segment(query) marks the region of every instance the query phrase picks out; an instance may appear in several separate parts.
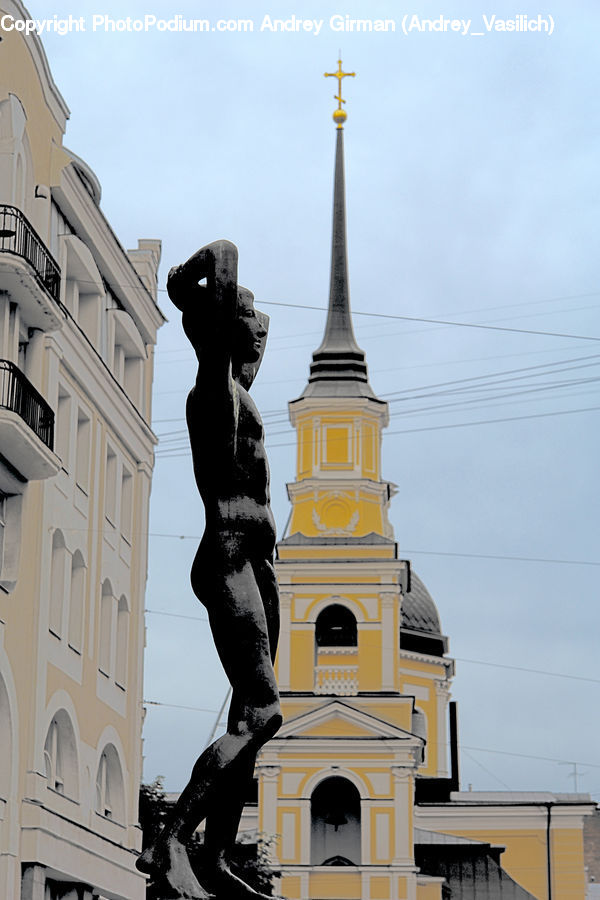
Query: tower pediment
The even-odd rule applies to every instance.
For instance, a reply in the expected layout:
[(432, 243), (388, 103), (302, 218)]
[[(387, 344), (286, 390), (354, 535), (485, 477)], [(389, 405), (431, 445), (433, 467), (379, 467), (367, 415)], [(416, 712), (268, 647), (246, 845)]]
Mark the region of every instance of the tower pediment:
[(286, 721), (278, 733), (276, 740), (299, 738), (344, 738), (401, 740), (411, 742), (416, 746), (423, 743), (422, 739), (408, 731), (338, 700), (333, 700), (319, 708), (302, 714), (290, 720)]

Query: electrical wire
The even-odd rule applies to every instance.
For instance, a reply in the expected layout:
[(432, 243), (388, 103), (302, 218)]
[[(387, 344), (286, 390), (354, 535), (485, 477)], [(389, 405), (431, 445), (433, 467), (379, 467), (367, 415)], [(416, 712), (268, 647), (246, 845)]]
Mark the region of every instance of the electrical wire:
[[(593, 406), (576, 409), (551, 411), (544, 413), (530, 414), (522, 416), (517, 416), (444, 424), (385, 432), (387, 437), (403, 434), (408, 434), (443, 430), (492, 424), (497, 424), (518, 421), (522, 421), (591, 412), (600, 410), (600, 406)], [(174, 452), (174, 447), (171, 452), (156, 452), (156, 459), (165, 460), (191, 456), (190, 449)], [(279, 443), (271, 443), (267, 437), (270, 449), (274, 449), (286, 447), (293, 447), (297, 445), (296, 441), (291, 441)]]
[[(392, 413), (392, 415), (408, 415), (465, 405), (470, 405), (483, 399), (479, 397), (466, 399), (460, 395), (467, 393), (489, 393), (486, 399), (490, 401), (519, 396), (530, 393), (596, 383), (600, 378), (596, 377), (585, 379), (567, 379), (566, 381), (542, 383), (539, 387), (520, 386), (517, 391), (495, 394), (490, 393), (500, 385), (540, 378), (552, 374), (582, 369), (600, 365), (600, 354), (590, 356), (574, 357), (553, 362), (483, 374), (382, 394), (381, 398), (388, 398), (389, 403), (407, 402), (430, 397), (459, 395), (462, 399), (447, 403)], [(162, 447), (156, 452), (161, 453), (161, 449), (180, 438), (185, 438), (187, 447), (187, 428), (158, 433)], [(270, 426), (287, 423), (287, 415), (283, 409), (264, 411), (263, 419), (265, 426)], [(269, 438), (288, 431), (283, 432), (269, 432)]]

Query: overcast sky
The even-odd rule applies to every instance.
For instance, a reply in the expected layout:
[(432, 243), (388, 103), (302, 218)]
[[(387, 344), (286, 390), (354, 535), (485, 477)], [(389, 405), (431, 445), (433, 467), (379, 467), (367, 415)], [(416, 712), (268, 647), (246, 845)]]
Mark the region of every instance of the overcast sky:
[[(598, 632), (598, 440), (600, 321), (597, 35), (600, 13), (595, 3), (525, 4), (520, 12), (553, 18), (553, 33), (487, 31), (479, 2), (228, 3), (156, 2), (30, 2), (33, 17), (84, 15), (87, 31), (43, 38), (53, 75), (72, 112), (65, 143), (91, 165), (103, 185), (102, 209), (126, 247), (141, 237), (163, 240), (160, 304), (169, 320), (159, 334), (155, 376), (154, 427), (159, 437), (151, 507), (145, 698), (148, 704), (145, 729), (145, 778), (163, 774), (171, 791), (182, 787), (210, 732), (227, 688), (205, 621), (203, 611), (190, 591), (188, 573), (204, 522), (183, 434), (184, 398), (194, 378), (193, 358), (164, 289), (167, 269), (209, 241), (227, 237), (240, 247), (240, 277), (272, 317), (268, 351), (253, 392), (265, 419), (272, 472), (273, 505), (281, 535), (289, 512), (284, 485), (295, 476), (294, 435), (286, 421), (286, 405), (306, 384), (311, 353), (320, 341), (327, 304), (334, 141), (334, 79), (324, 80), (342, 51), (344, 69), (358, 74), (344, 82), (348, 119), (345, 131), (350, 285), (356, 335), (367, 354), (372, 386), (390, 404), (391, 422), (384, 440), (384, 477), (399, 485), (391, 515), (401, 555), (409, 558), (434, 597), (458, 667), (452, 694), (459, 704), (463, 787), (568, 790), (576, 786), (600, 799)], [(92, 32), (92, 15), (171, 18), (176, 11), (186, 18), (253, 20), (253, 32)], [(394, 19), (396, 31), (345, 34), (329, 27), (332, 15)], [(266, 15), (324, 19), (319, 33), (259, 30)], [(470, 21), (458, 31), (402, 31), (403, 14)], [(500, 0), (483, 11), (498, 18), (514, 16), (515, 5)], [(496, 326), (493, 330), (433, 323), (423, 319)]]

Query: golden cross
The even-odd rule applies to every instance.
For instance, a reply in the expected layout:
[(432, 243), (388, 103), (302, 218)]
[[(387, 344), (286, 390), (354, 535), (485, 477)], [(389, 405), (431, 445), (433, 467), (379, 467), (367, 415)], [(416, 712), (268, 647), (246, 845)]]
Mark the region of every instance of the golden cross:
[(338, 61), (338, 71), (331, 73), (324, 73), (324, 77), (336, 77), (338, 80), (338, 94), (334, 95), (334, 99), (338, 100), (338, 108), (333, 114), (334, 121), (336, 122), (338, 128), (342, 128), (347, 115), (341, 106), (346, 102), (342, 97), (342, 79), (345, 77), (355, 77), (356, 72), (347, 73), (342, 71), (342, 62), (340, 58)]

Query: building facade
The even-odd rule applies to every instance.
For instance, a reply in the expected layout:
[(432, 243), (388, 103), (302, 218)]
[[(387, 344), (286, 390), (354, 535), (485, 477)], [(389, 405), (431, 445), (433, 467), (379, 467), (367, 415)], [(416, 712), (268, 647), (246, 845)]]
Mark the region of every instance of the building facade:
[[(144, 879), (133, 867), (140, 844), (137, 809), (141, 767), (143, 604), (147, 564), (147, 521), (155, 439), (150, 427), (153, 348), (163, 318), (156, 301), (160, 241), (139, 241), (137, 249), (125, 252), (100, 209), (100, 185), (91, 168), (62, 144), (69, 110), (54, 83), (39, 38), (14, 31), (3, 33), (0, 104), (0, 896), (9, 900), (133, 900), (144, 896)], [(19, 0), (1, 0), (2, 13), (21, 20), (30, 17)]]
[(277, 547), (276, 566), (281, 598), (281, 635), (276, 668), (285, 720), (280, 732), (262, 749), (257, 763), (258, 803), (254, 816), (248, 807), (242, 825), (275, 840), (272, 861), (281, 874), (281, 893), (292, 900), (427, 900), (484, 898), (519, 900), (584, 900), (583, 820), (594, 808), (586, 795), (482, 793), (459, 791), (456, 709), (449, 696), (454, 667), (435, 604), (408, 561), (400, 559), (387, 512), (395, 489), (381, 474), (381, 442), (389, 411), (369, 385), (365, 356), (354, 338), (350, 310), (346, 253), (342, 105), (337, 123), (331, 279), (328, 315), (322, 343), (313, 355), (308, 383), (301, 396), (288, 405), (297, 440), (296, 479), (287, 488), (292, 507), (288, 531)]

